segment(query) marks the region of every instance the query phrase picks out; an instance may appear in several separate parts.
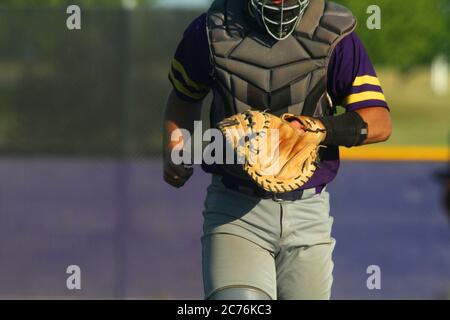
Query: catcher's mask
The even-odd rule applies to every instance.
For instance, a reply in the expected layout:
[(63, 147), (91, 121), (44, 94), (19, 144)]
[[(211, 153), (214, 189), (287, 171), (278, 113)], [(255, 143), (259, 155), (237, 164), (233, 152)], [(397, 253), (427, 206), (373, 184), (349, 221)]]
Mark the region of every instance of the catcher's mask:
[(277, 40), (283, 40), (290, 36), (297, 26), (310, 2), (310, 0), (250, 0), (251, 8), (253, 12), (257, 17), (260, 23), (263, 24), (269, 34)]

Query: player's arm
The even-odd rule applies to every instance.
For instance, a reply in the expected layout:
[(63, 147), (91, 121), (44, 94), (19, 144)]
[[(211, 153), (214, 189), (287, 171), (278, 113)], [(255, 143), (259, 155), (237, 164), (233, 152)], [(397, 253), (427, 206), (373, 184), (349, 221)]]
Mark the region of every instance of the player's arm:
[(368, 106), (370, 107), (359, 108), (355, 110), (349, 110), (345, 113), (337, 116), (327, 116), (319, 118), (326, 128), (326, 137), (323, 143), (330, 146), (341, 146), (352, 147), (383, 142), (390, 138), (392, 131), (392, 124), (389, 109), (385, 106)]
[[(354, 147), (355, 146), (379, 143), (386, 141), (390, 138), (392, 131), (391, 117), (389, 111), (384, 107), (377, 107), (375, 106), (348, 112), (340, 116), (334, 116), (318, 118), (326, 126), (326, 137), (324, 143), (325, 145)], [(291, 125), (302, 131), (302, 125), (297, 121), (293, 121)]]
[(181, 41), (178, 46), (169, 73), (169, 79), (173, 87), (168, 97), (164, 112), (163, 127), (163, 156), (164, 180), (169, 184), (175, 187), (179, 187), (183, 186), (193, 173), (193, 167), (189, 164), (175, 164), (171, 156), (173, 151), (181, 150), (186, 141), (183, 141), (182, 131), (187, 130), (192, 135), (194, 128), (194, 122), (200, 120), (202, 103), (210, 90), (211, 76), (211, 66), (209, 58), (209, 47), (206, 35), (206, 16), (203, 14), (192, 22), (186, 30)]
[(367, 135), (365, 139), (362, 143), (363, 145), (370, 144), (378, 143), (386, 141), (390, 138), (392, 131), (392, 125), (390, 113), (385, 107), (370, 107), (361, 109), (355, 111), (361, 116), (362, 120), (366, 123), (368, 128)]
[[(181, 129), (188, 130), (192, 135), (194, 128), (194, 122), (200, 120), (202, 103), (200, 102), (187, 101), (180, 98), (174, 90), (172, 90), (168, 97), (164, 113), (163, 124), (164, 122), (163, 135), (164, 180), (169, 184), (175, 187), (182, 187), (193, 174), (193, 167), (186, 165), (178, 165), (173, 162), (171, 156), (173, 150), (177, 148), (182, 148), (184, 144), (183, 137), (179, 134)], [(177, 137), (177, 139), (173, 139), (172, 137)]]
[(344, 39), (336, 47), (330, 61), (328, 73), (329, 77), (328, 88), (334, 104), (341, 105), (346, 109), (346, 113), (336, 116), (327, 116), (320, 118), (326, 127), (327, 135), (323, 144), (333, 146), (344, 146), (349, 147), (382, 142), (388, 140), (392, 131), (390, 112), (380, 83), (366, 49), (355, 33), (353, 33)]

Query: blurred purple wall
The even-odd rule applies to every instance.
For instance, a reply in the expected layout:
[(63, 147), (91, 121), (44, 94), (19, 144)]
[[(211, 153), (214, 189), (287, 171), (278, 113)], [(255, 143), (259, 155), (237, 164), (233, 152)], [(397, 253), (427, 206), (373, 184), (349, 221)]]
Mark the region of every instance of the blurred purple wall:
[[(143, 298), (202, 298), (200, 242), (202, 218), (201, 212), (207, 186), (210, 178), (198, 170), (186, 187), (180, 190), (171, 189), (162, 182), (159, 160), (125, 162), (109, 160), (47, 159), (21, 159), (8, 158), (0, 160), (0, 298), (112, 298), (116, 297)], [(385, 163), (347, 163), (343, 164), (340, 176), (330, 187), (332, 198), (332, 214), (335, 218), (334, 236), (338, 239), (335, 254), (335, 275), (334, 298), (378, 299), (383, 298), (440, 298), (450, 287), (450, 229), (440, 204), (440, 187), (433, 177), (433, 173), (445, 164)], [(80, 265), (82, 272), (82, 291), (69, 291), (66, 287), (66, 268), (70, 265)], [(382, 270), (382, 291), (369, 291), (366, 287), (366, 268), (370, 265), (379, 265)]]

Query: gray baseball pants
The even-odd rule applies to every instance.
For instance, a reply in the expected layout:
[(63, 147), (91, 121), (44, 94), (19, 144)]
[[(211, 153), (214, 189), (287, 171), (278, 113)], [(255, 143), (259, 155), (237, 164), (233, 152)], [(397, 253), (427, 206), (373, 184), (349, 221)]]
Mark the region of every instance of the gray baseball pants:
[[(333, 219), (329, 214), (329, 193), (325, 190), (317, 195), (314, 189), (306, 190), (302, 199), (294, 202), (277, 202), (270, 199), (260, 199), (227, 188), (222, 184), (220, 176), (213, 176), (212, 184), (208, 188), (204, 212), (204, 234), (202, 238), (202, 249), (204, 293), (206, 299), (220, 299), (220, 292), (238, 292), (236, 296), (226, 294), (222, 297), (249, 299), (264, 297), (268, 299), (299, 300), (311, 300), (330, 299), (333, 267), (332, 254), (335, 242), (331, 235)], [(252, 291), (258, 294), (252, 296)]]

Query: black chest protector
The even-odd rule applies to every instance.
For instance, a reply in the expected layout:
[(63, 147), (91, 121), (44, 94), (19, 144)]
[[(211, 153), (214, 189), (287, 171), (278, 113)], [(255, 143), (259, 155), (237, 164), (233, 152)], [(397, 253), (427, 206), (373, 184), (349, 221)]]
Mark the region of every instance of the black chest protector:
[(231, 115), (251, 109), (266, 110), (276, 115), (288, 113), (316, 116), (326, 115), (332, 112), (331, 102), (327, 92), (327, 72), (329, 60), (335, 46), (356, 28), (356, 20), (349, 10), (337, 4), (322, 0), (312, 0), (303, 17), (293, 34), (285, 40), (277, 41), (250, 25), (246, 12), (247, 0), (216, 0), (208, 11), (207, 26), (215, 79), (213, 87), (214, 97), (211, 115), (212, 125)]

